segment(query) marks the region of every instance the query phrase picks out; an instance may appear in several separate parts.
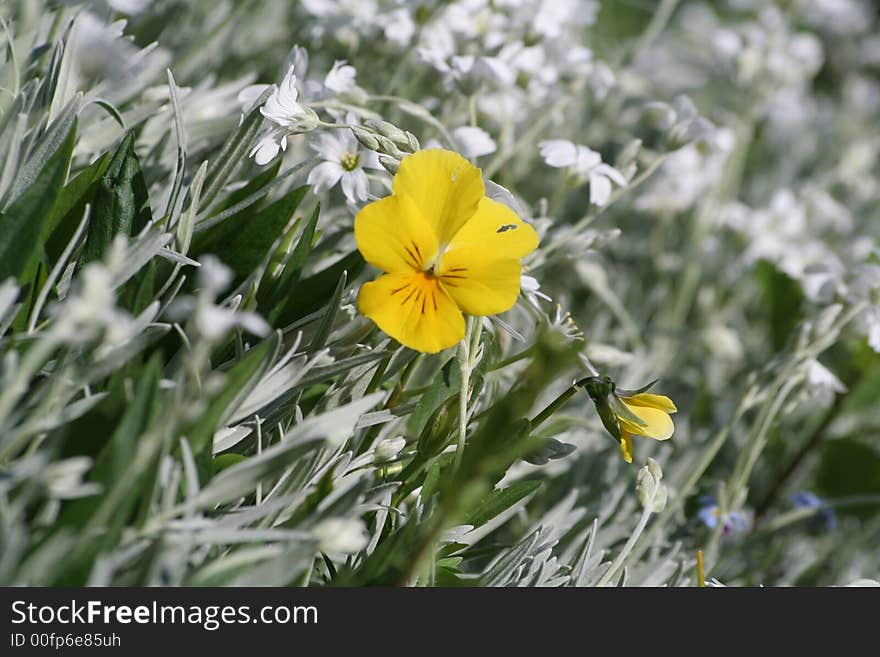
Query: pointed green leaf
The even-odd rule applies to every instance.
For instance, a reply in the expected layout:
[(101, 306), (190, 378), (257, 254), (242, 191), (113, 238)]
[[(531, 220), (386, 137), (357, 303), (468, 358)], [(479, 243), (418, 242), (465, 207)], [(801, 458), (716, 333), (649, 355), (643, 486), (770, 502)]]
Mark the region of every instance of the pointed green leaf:
[(46, 224), (56, 200), (64, 184), (75, 139), (76, 125), (74, 120), (64, 142), (48, 161), (31, 186), (25, 189), (22, 193), (4, 212), (0, 213), (0, 281), (10, 276), (19, 278), (37, 253), (45, 231)]
[(542, 486), (542, 481), (531, 480), (516, 482), (503, 489), (494, 490), (481, 501), (468, 515), (465, 523), (476, 527), (480, 527), (530, 495)]
[(149, 217), (149, 209), (144, 207), (146, 191), (138, 159), (134, 151), (134, 135), (130, 131), (119, 145), (102, 178), (95, 194), (94, 202), (85, 243), (79, 262), (83, 264), (103, 258), (117, 233), (127, 236), (133, 235), (145, 225)]
[(194, 235), (190, 253), (196, 256), (206, 253), (211, 253), (217, 256), (240, 276), (248, 276), (264, 260), (275, 242), (281, 235), (308, 190), (307, 185), (291, 191), (272, 204), (255, 213), (245, 210), (204, 231)]

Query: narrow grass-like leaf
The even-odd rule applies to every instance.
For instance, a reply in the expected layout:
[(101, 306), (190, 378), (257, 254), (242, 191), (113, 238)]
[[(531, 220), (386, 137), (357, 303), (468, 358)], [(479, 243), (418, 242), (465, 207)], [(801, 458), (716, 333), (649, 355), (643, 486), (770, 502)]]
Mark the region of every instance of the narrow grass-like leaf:
[(340, 278), (335, 291), (328, 304), (324, 315), (309, 345), (309, 351), (317, 351), (323, 348), (333, 328), (345, 289), (347, 278), (347, 273), (343, 272)]
[[(68, 140), (72, 140), (76, 132), (75, 127), (81, 92), (71, 100), (56, 120), (49, 128), (34, 151), (22, 165), (12, 183), (4, 201), (4, 212), (8, 211), (14, 202), (27, 190), (31, 188), (56, 154), (64, 150)], [(70, 157), (68, 152), (61, 182), (63, 185)], [(72, 152), (72, 141), (69, 148)]]
[(308, 187), (303, 186), (293, 190), (272, 204), (254, 214), (246, 212), (236, 215), (206, 231), (196, 234), (192, 243), (192, 254), (197, 255), (211, 253), (217, 256), (240, 276), (247, 276), (265, 259), (270, 249), (282, 233), (308, 190)]
[(74, 143), (76, 130), (75, 121), (72, 121), (65, 140), (35, 178), (32, 185), (23, 191), (16, 201), (0, 214), (0, 281), (10, 276), (19, 277), (37, 253), (44, 231), (46, 223), (56, 199), (64, 183)]
[(465, 523), (475, 527), (480, 527), (530, 495), (541, 487), (542, 481), (528, 480), (514, 483), (503, 489), (493, 491), (477, 505), (475, 509), (468, 515)]
[(271, 94), (271, 90), (267, 88), (258, 99), (240, 126), (226, 141), (209, 168), (206, 179), (203, 198), (204, 207), (209, 207), (232, 175), (236, 168), (247, 155), (262, 125), (263, 119), (260, 109), (263, 103)]

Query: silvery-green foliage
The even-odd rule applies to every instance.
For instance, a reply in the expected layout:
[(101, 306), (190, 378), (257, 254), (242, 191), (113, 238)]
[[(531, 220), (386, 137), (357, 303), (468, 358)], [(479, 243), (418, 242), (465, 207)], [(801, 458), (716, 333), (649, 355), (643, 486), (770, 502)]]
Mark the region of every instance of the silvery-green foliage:
[[(641, 3), (530, 0), (431, 2), (98, 0), (63, 4), (24, 0), (0, 6), (0, 580), (16, 585), (281, 585), (684, 586), (697, 584), (696, 551), (704, 551), (709, 585), (845, 584), (877, 579), (880, 488), (877, 399), (880, 388), (880, 188), (877, 183), (880, 43), (872, 2), (742, 1)], [(485, 319), (472, 374), (467, 447), (460, 467), (453, 459), (460, 378), (454, 354), (418, 355), (383, 336), (356, 309), (357, 286), (371, 277), (353, 242), (352, 217), (366, 202), (386, 195), (402, 157), (430, 146), (457, 149), (483, 169), (488, 196), (511, 207), (538, 230), (542, 246), (525, 261), (521, 300), (504, 315)], [(663, 444), (636, 437), (634, 464), (625, 465), (582, 391), (537, 428), (526, 423), (579, 379), (599, 371), (631, 389), (659, 377), (656, 391), (676, 400), (675, 435)], [(791, 502), (792, 492), (819, 491), (816, 507)]]

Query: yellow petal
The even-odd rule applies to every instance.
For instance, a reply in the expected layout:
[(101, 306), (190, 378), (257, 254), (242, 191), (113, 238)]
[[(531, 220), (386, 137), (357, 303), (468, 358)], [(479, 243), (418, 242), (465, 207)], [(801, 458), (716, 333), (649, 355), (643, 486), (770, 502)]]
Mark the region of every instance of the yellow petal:
[(677, 408), (672, 400), (666, 396), (648, 393), (640, 393), (632, 397), (622, 397), (626, 402), (630, 406), (636, 405), (637, 406), (657, 408), (668, 413), (675, 413)]
[(421, 352), (435, 353), (452, 346), (461, 340), (465, 332), (464, 318), (455, 303), (444, 291), (436, 278), (420, 272), (385, 274), (374, 281), (366, 283), (361, 287), (358, 298), (358, 307), (361, 313), (370, 318), (387, 334), (405, 346)]
[(435, 233), (436, 238), (440, 244), (448, 244), (464, 223), (472, 217), (485, 193), (481, 171), (455, 152), (439, 149), (426, 149), (403, 158), (393, 181), (392, 188), (393, 194), (404, 194), (412, 198)]
[(465, 313), (478, 316), (493, 315), (509, 310), (516, 302), (520, 289), (521, 267), (517, 259), (501, 259), (487, 260), (485, 252), (475, 248), (460, 248), (443, 255), (440, 269), (436, 272), (445, 290)]
[(354, 231), (358, 248), (366, 261), (388, 273), (420, 271), (435, 257), (438, 246), (434, 232), (413, 200), (405, 195), (396, 194), (368, 204), (355, 216)]
[(646, 426), (640, 426), (630, 422), (623, 418), (618, 417), (621, 430), (636, 435), (659, 440), (665, 440), (671, 437), (674, 430), (673, 421), (667, 412), (653, 407), (630, 404), (628, 398), (624, 402), (630, 410), (644, 422)]
[(485, 197), (480, 202), (476, 212), (471, 219), (467, 221), (455, 235), (449, 245), (448, 252), (461, 248), (479, 248), (487, 259), (510, 258), (519, 259), (534, 251), (538, 244), (539, 238), (534, 228), (520, 219), (515, 212), (505, 205)]
[(632, 443), (632, 436), (626, 432), (621, 432), (620, 448), (621, 454), (627, 463), (632, 463), (633, 446)]

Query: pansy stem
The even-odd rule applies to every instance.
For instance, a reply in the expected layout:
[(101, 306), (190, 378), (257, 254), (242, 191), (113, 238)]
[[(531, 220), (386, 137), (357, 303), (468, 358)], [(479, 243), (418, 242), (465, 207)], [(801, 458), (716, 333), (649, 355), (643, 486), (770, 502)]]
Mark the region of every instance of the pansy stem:
[(531, 420), (531, 428), (534, 429), (551, 417), (555, 412), (577, 393), (580, 389), (578, 383), (573, 384), (563, 392)]
[(460, 371), (459, 416), (459, 428), (457, 445), (454, 462), (454, 469), (458, 470), (462, 459), (465, 443), (468, 420), (468, 402), (470, 387), (470, 375), (475, 366), (478, 355), (482, 324), (480, 317), (467, 316), (466, 333), (459, 345), (458, 355)]

